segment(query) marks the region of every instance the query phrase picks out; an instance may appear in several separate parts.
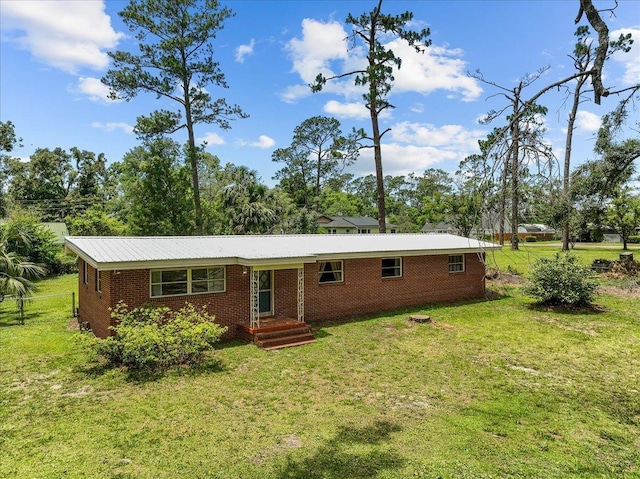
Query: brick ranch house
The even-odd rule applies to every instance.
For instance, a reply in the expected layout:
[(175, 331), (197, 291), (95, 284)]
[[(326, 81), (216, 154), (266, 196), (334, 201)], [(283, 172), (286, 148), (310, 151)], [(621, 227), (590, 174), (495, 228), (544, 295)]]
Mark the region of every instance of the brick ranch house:
[(300, 327), (315, 321), (359, 316), (406, 307), (484, 297), (484, 252), (499, 246), (453, 235), (396, 234), (388, 235), (372, 234), (365, 237), (357, 235), (298, 235), (175, 237), (65, 237), (66, 252), (78, 255), (79, 279), (79, 320), (88, 323), (96, 337), (112, 335), (110, 309), (122, 301), (131, 309), (151, 302), (178, 309), (188, 301), (198, 307), (205, 306), (219, 324), (229, 327), (224, 338), (243, 338), (256, 340), (258, 333), (275, 329), (278, 322)]

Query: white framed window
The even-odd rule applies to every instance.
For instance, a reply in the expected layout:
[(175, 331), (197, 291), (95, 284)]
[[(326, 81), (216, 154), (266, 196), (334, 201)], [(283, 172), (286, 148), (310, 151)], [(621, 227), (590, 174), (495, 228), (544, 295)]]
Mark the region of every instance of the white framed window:
[(449, 267), (449, 273), (463, 272), (465, 271), (464, 254), (458, 255), (449, 255), (448, 263)]
[(151, 286), (151, 297), (160, 297), (193, 294), (201, 294), (215, 292), (224, 292), (226, 288), (226, 271), (224, 267), (215, 267), (211, 268), (205, 268), (162, 270), (157, 270), (151, 271), (150, 278)]
[(97, 270), (96, 271), (96, 278), (95, 289), (97, 293), (101, 293), (101, 271)]
[(371, 229), (365, 228), (359, 228), (358, 230), (358, 234), (369, 234), (371, 233)]
[(83, 261), (83, 283), (86, 285), (88, 285), (88, 263), (85, 261)]
[(329, 228), (328, 230), (327, 228), (327, 233), (330, 234), (337, 234), (337, 229), (333, 228)]
[(191, 269), (191, 294), (213, 292), (221, 292), (225, 291), (225, 267), (216, 267), (218, 268), (213, 268)]
[(381, 263), (381, 274), (382, 278), (393, 278), (402, 276), (402, 257), (396, 257), (394, 258), (382, 258)]
[(320, 284), (333, 283), (343, 282), (343, 261), (341, 260), (335, 261), (319, 262), (318, 277), (318, 281)]

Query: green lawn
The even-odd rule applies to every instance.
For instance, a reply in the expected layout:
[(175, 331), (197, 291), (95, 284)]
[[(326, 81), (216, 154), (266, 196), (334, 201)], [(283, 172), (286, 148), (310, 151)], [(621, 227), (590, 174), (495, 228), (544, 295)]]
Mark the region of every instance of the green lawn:
[[(585, 311), (556, 312), (537, 307), (514, 287), (502, 287), (506, 294), (493, 300), (422, 308), (436, 321), (430, 325), (409, 323), (407, 311), (364, 320), (319, 325), (316, 344), (269, 353), (242, 343), (223, 344), (216, 354), (217, 361), (197, 371), (176, 370), (146, 382), (118, 370), (102, 370), (87, 363), (74, 345), (67, 298), (56, 299), (20, 326), (5, 305), (0, 318), (0, 478), (334, 478), (640, 478), (640, 288), (635, 296), (598, 296), (599, 312)], [(41, 295), (74, 290), (75, 275), (42, 282)], [(527, 264), (525, 253), (506, 252), (498, 261), (516, 266)]]
[[(510, 271), (525, 275), (527, 274), (530, 266), (535, 260), (541, 257), (551, 257), (560, 250), (560, 242), (545, 243), (547, 242), (535, 243), (519, 243), (519, 251), (511, 251), (507, 243), (500, 252), (494, 252), (489, 251), (487, 254), (487, 262), (489, 266), (495, 267), (503, 271)], [(618, 260), (620, 255), (623, 251), (621, 243), (576, 243), (575, 247), (572, 251), (580, 257), (581, 261), (586, 264), (590, 264), (596, 259)], [(640, 245), (634, 244), (628, 244), (629, 252), (634, 253), (634, 259), (640, 260)]]

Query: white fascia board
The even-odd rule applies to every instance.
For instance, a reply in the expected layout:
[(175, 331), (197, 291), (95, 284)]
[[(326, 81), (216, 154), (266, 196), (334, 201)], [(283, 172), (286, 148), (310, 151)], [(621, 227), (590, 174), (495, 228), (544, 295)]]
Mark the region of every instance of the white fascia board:
[(317, 255), (317, 260), (322, 261), (345, 259), (356, 259), (379, 258), (418, 256), (431, 256), (444, 255), (481, 253), (487, 250), (501, 249), (503, 247), (492, 247), (490, 248), (465, 248), (445, 249), (435, 250), (431, 249), (427, 250), (415, 250), (411, 251), (403, 250), (369, 252), (355, 253), (330, 253)]
[(254, 271), (261, 271), (278, 270), (295, 269), (304, 268), (304, 263), (292, 263), (280, 264), (266, 263), (261, 265), (255, 265), (251, 266)]
[(305, 263), (314, 263), (316, 259), (315, 255), (311, 256), (284, 258), (261, 258), (255, 259), (239, 258), (237, 263), (243, 266), (252, 267), (256, 270), (285, 269), (293, 269), (303, 267)]

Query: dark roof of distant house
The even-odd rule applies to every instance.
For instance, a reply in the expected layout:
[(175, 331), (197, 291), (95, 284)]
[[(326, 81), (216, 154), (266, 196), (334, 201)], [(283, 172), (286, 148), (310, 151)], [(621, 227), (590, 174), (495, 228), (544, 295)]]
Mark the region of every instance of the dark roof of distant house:
[(421, 229), (421, 231), (446, 231), (453, 230), (456, 228), (452, 225), (444, 222), (440, 222), (436, 224), (430, 223), (426, 223)]
[[(367, 216), (362, 217), (342, 216), (333, 216), (323, 215), (322, 217), (330, 219), (331, 221), (322, 224), (323, 227), (347, 227), (364, 228), (368, 227), (373, 228), (378, 227), (378, 220)], [(386, 223), (386, 227), (395, 227), (397, 226), (390, 223)]]

